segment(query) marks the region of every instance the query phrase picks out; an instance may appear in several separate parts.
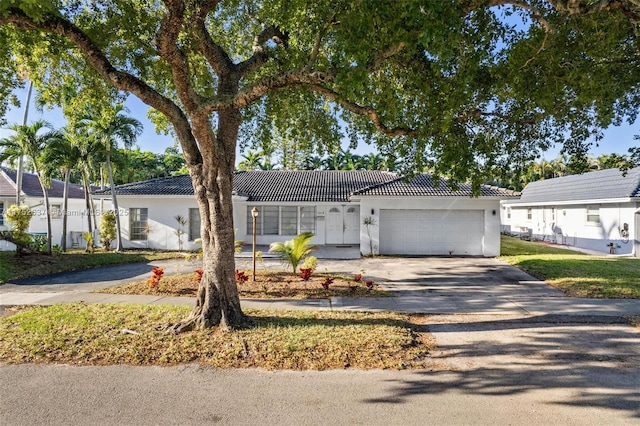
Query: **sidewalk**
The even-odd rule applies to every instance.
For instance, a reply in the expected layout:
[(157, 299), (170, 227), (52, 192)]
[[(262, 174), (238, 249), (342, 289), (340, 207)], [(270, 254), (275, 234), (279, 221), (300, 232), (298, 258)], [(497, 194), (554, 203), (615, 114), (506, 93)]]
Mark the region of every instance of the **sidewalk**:
[[(327, 299), (241, 299), (243, 308), (278, 310), (328, 310), (351, 311), (390, 311), (438, 315), (445, 314), (490, 315), (520, 315), (543, 316), (548, 315), (606, 317), (640, 316), (640, 301), (628, 299), (592, 299), (557, 297), (484, 297), (440, 296), (430, 297), (422, 295), (410, 296), (400, 295), (395, 297), (379, 298), (346, 298), (338, 297)], [(0, 294), (0, 306), (21, 305), (49, 305), (61, 303), (115, 303), (165, 305), (180, 305), (195, 306), (195, 297), (170, 297), (146, 295), (127, 295), (81, 292), (7, 292)]]

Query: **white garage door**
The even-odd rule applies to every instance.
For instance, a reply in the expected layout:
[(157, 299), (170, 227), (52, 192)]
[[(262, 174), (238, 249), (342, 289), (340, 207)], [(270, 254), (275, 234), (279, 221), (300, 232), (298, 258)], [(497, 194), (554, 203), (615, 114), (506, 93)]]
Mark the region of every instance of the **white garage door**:
[(484, 210), (380, 210), (380, 220), (379, 225), (380, 241), (379, 248), (381, 254), (434, 255), (483, 255), (484, 219)]

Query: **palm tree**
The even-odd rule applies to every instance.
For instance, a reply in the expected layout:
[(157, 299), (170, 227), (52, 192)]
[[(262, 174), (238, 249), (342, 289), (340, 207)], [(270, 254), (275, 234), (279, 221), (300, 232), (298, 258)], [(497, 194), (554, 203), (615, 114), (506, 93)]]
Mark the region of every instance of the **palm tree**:
[(322, 158), (316, 155), (312, 155), (304, 159), (304, 170), (321, 170), (323, 167), (323, 162)]
[(270, 245), (269, 252), (278, 253), (283, 260), (283, 262), (293, 267), (293, 272), (295, 275), (299, 263), (313, 251), (317, 248), (315, 245), (311, 245), (310, 242), (314, 235), (312, 232), (304, 232), (293, 239), (285, 242), (275, 242)]
[(79, 146), (73, 143), (73, 132), (69, 129), (64, 129), (60, 138), (53, 139), (45, 148), (43, 155), (43, 163), (46, 171), (46, 175), (50, 175), (56, 170), (60, 170), (64, 177), (63, 206), (62, 227), (62, 233), (60, 247), (62, 251), (66, 251), (67, 231), (68, 191), (71, 172), (77, 167), (81, 157), (81, 151)]
[[(46, 251), (49, 255), (51, 252), (52, 233), (51, 228), (51, 219), (46, 170), (43, 170), (42, 153), (47, 145), (62, 137), (61, 133), (51, 129), (50, 125), (41, 119), (29, 125), (14, 125), (9, 127), (17, 134), (0, 140), (0, 161), (17, 159), (21, 156), (26, 156), (30, 161), (41, 186), (43, 194), (47, 221), (47, 238)], [(43, 129), (48, 129), (50, 131), (42, 132)]]
[(117, 105), (113, 110), (105, 111), (101, 114), (94, 114), (81, 121), (87, 128), (95, 147), (104, 153), (111, 192), (113, 206), (116, 213), (116, 230), (117, 234), (116, 251), (122, 250), (122, 246), (121, 227), (119, 209), (116, 195), (111, 160), (111, 152), (118, 147), (119, 141), (127, 148), (131, 148), (135, 143), (137, 137), (142, 133), (143, 127), (139, 121), (133, 118), (120, 114), (127, 110), (121, 105)]
[(238, 164), (238, 169), (244, 171), (248, 171), (257, 170), (261, 168), (261, 164), (262, 154), (256, 151), (248, 150), (243, 156), (244, 160)]
[(383, 170), (385, 163), (384, 158), (378, 153), (373, 153), (373, 152), (363, 156), (361, 159), (362, 167), (367, 170)]

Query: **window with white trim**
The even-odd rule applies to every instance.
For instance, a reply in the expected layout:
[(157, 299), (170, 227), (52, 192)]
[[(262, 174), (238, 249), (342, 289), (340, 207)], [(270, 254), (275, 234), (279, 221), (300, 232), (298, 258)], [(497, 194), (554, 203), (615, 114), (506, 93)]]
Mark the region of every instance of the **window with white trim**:
[(299, 208), (300, 214), (300, 233), (307, 232), (311, 232), (315, 234), (316, 230), (316, 206), (303, 206)]
[(4, 202), (0, 202), (0, 226), (3, 226), (4, 224)]
[(62, 205), (60, 204), (51, 204), (50, 209), (51, 215), (51, 219), (60, 219), (62, 216)]
[(298, 235), (298, 207), (294, 206), (281, 206), (280, 209), (280, 235)]
[(586, 211), (586, 220), (588, 224), (600, 224), (600, 219), (599, 206), (587, 206)]
[(511, 219), (511, 208), (509, 207), (506, 209), (507, 219)]
[(556, 221), (556, 209), (557, 208), (553, 207), (551, 209), (551, 221), (554, 222)]
[(130, 241), (134, 241), (147, 240), (148, 236), (148, 208), (129, 208), (130, 228)]
[(189, 208), (189, 233), (188, 237), (189, 241), (193, 241), (201, 237), (201, 220), (200, 213), (198, 208)]
[(255, 207), (258, 211), (258, 216), (256, 219), (256, 235), (273, 235), (294, 236), (304, 232), (315, 232), (316, 226), (316, 206), (247, 206), (247, 212), (246, 216), (247, 224), (247, 234), (252, 234), (253, 230), (253, 218), (250, 211)]
[(527, 208), (527, 220), (532, 220), (532, 208)]

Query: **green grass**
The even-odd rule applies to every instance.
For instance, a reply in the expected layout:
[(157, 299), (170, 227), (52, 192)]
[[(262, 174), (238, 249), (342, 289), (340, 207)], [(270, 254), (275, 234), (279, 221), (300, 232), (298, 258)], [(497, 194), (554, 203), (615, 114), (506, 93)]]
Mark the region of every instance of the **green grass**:
[(98, 266), (129, 263), (146, 262), (157, 260), (175, 258), (183, 258), (183, 254), (175, 252), (157, 252), (144, 250), (135, 250), (120, 252), (101, 252), (87, 253), (82, 250), (72, 250), (59, 256), (29, 255), (17, 257), (14, 252), (0, 252), (0, 284), (10, 280), (62, 272), (93, 268)]
[(549, 284), (564, 291), (568, 295), (577, 297), (600, 298), (640, 298), (640, 259), (636, 258), (596, 256), (592, 256), (568, 250), (551, 247), (538, 243), (525, 241), (510, 237), (502, 236), (501, 259), (525, 271), (538, 279), (544, 280)]
[(158, 326), (185, 318), (191, 308), (179, 306), (61, 304), (47, 307), (32, 307), (0, 320), (0, 362), (13, 363), (55, 363), (100, 365), (119, 364), (142, 365), (170, 365), (186, 363), (197, 363), (218, 368), (247, 368), (317, 370), (350, 368), (367, 369), (390, 368), (423, 368), (433, 347), (433, 340), (426, 329), (424, 317), (389, 313), (307, 312), (248, 310), (256, 325), (252, 328), (226, 332), (217, 329), (201, 330), (175, 335), (158, 331)]

